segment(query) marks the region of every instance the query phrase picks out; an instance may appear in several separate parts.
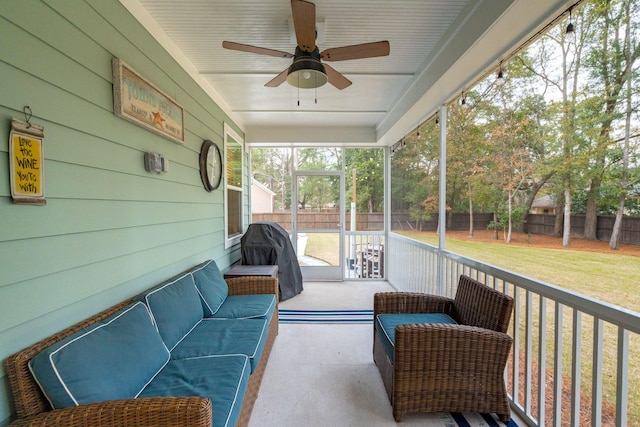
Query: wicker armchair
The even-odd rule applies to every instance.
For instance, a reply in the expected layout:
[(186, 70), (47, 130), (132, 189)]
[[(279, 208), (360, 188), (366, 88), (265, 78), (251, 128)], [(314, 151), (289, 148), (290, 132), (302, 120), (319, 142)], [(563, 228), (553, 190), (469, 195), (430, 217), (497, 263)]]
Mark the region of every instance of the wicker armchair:
[(510, 408), (504, 380), (504, 372), (512, 343), (512, 338), (506, 334), (514, 304), (512, 298), (464, 275), (460, 279), (455, 299), (426, 294), (394, 292), (388, 293), (379, 293), (374, 296), (374, 320), (379, 314), (424, 313), (443, 313), (449, 315), (457, 324), (428, 323), (396, 325), (393, 357), (387, 353), (379, 333), (374, 329), (373, 358), (380, 372), (393, 409), (393, 418), (399, 422), (405, 414), (420, 412), (466, 412), (495, 413), (505, 422), (510, 419)]

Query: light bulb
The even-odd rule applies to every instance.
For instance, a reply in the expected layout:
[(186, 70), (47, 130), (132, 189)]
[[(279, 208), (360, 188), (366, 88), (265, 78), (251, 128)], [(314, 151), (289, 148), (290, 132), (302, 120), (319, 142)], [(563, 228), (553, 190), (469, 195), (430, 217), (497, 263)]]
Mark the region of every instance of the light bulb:
[(305, 80), (306, 80), (310, 79), (311, 75), (312, 74), (308, 71), (303, 71), (302, 76)]
[(566, 28), (565, 35), (566, 38), (568, 42), (571, 42), (575, 36), (575, 28), (573, 23), (572, 22), (572, 12), (570, 9), (569, 14), (570, 12), (569, 19), (569, 23)]

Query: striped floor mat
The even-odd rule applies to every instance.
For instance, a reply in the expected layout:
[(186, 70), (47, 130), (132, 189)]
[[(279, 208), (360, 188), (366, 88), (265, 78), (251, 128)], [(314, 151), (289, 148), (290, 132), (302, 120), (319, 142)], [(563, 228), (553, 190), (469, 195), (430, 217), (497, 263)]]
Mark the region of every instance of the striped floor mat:
[(373, 310), (301, 310), (279, 309), (279, 321), (282, 323), (366, 323), (371, 323), (373, 319)]
[(512, 419), (506, 423), (500, 422), (495, 415), (491, 414), (465, 413), (442, 413), (443, 418), (442, 418), (445, 423), (445, 427), (518, 427), (518, 424)]

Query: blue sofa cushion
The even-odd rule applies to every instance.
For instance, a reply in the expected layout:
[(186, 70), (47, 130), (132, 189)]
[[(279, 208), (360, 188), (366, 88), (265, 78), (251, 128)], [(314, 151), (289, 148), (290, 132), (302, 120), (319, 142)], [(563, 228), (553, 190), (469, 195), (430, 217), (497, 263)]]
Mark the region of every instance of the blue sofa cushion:
[(164, 342), (170, 351), (203, 319), (202, 305), (191, 274), (187, 273), (177, 278), (161, 284), (144, 294), (144, 299), (150, 310), (157, 328)]
[(456, 321), (446, 314), (440, 313), (412, 313), (410, 314), (381, 314), (376, 317), (375, 324), (375, 328), (380, 338), (387, 353), (392, 361), (394, 360), (395, 346), (395, 330), (396, 326), (410, 324), (456, 324)]
[(169, 360), (170, 355), (152, 321), (146, 306), (138, 301), (101, 322), (92, 325), (42, 351), (29, 362), (29, 367), (52, 407), (56, 409), (107, 400), (134, 398), (138, 395)]
[(208, 397), (212, 403), (212, 412), (213, 426), (231, 427), (236, 425), (240, 414), (243, 399), (247, 389), (250, 372), (249, 362), (247, 356), (241, 355), (226, 355), (222, 356), (209, 356), (169, 361), (167, 365), (141, 393), (140, 397), (177, 396), (178, 397), (195, 396)]
[(276, 305), (276, 296), (273, 294), (251, 294), (247, 295), (236, 295), (228, 296), (217, 312), (210, 317), (217, 319), (235, 319), (264, 318), (270, 320), (274, 312)]
[(201, 298), (205, 318), (215, 314), (228, 296), (228, 286), (214, 260), (209, 260), (194, 268), (192, 273), (196, 286)]
[(251, 373), (257, 368), (268, 334), (268, 321), (264, 319), (226, 319), (222, 320), (210, 319), (204, 319), (171, 352), (171, 359), (183, 359), (210, 355), (241, 354), (248, 356), (251, 363)]

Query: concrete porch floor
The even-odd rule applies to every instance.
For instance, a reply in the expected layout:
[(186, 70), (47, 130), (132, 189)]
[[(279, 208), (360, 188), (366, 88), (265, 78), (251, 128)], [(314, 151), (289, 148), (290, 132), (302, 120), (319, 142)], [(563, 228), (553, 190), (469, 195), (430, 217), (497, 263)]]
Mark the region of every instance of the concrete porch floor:
[[(252, 413), (250, 427), (276, 426), (283, 427), (313, 426), (322, 427), (362, 426), (383, 427), (399, 425), (393, 420), (391, 408), (381, 378), (372, 358), (372, 324), (330, 324), (280, 323), (280, 330), (268, 363), (259, 395)], [(373, 295), (377, 292), (388, 292), (396, 290), (385, 281), (346, 281), (342, 282), (305, 282), (303, 292), (294, 297), (280, 303), (280, 310), (373, 310)], [(443, 427), (456, 425), (448, 413), (406, 415), (400, 425), (407, 426)], [(477, 415), (469, 415), (467, 420), (471, 426), (488, 426), (487, 422)], [(512, 413), (512, 419), (521, 427), (526, 425)]]

